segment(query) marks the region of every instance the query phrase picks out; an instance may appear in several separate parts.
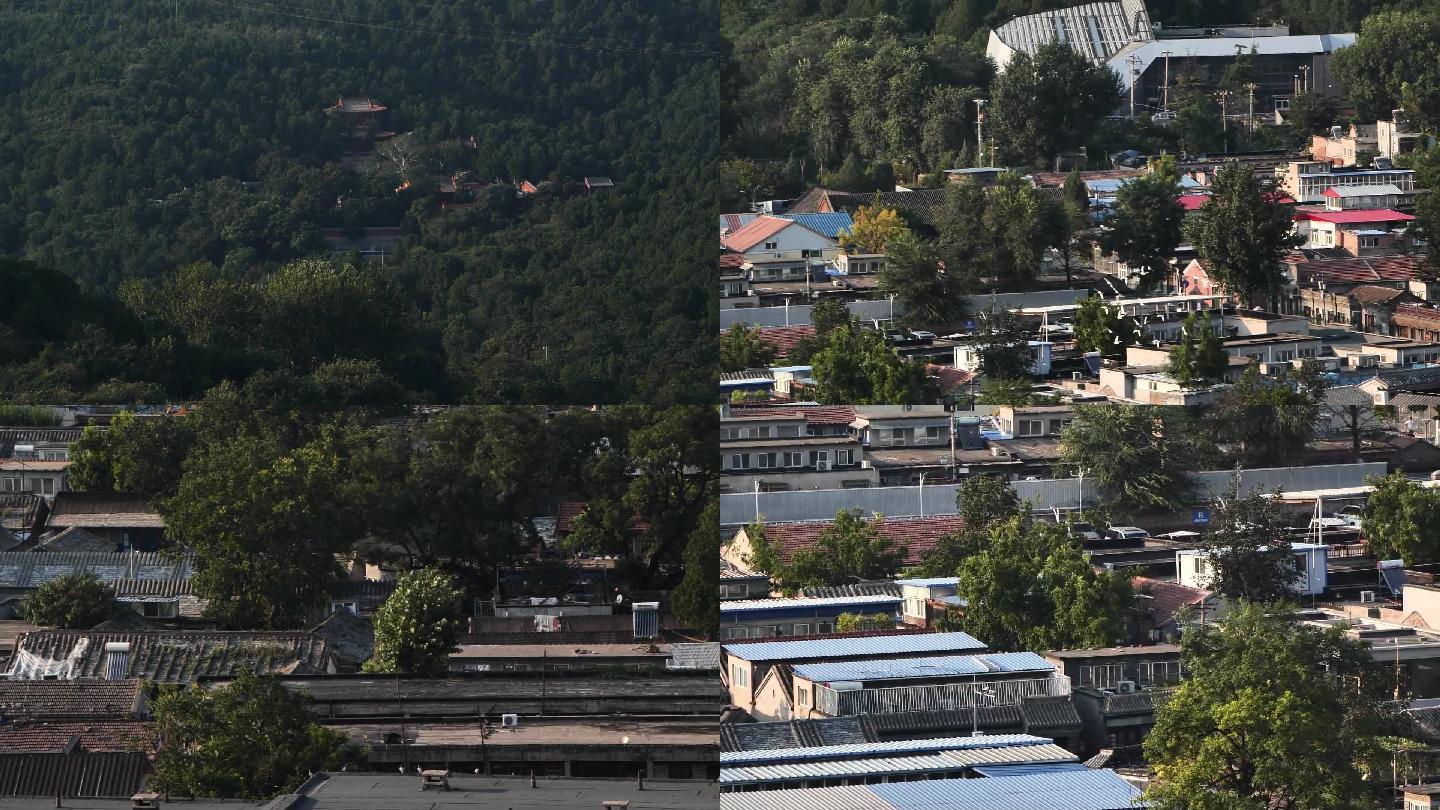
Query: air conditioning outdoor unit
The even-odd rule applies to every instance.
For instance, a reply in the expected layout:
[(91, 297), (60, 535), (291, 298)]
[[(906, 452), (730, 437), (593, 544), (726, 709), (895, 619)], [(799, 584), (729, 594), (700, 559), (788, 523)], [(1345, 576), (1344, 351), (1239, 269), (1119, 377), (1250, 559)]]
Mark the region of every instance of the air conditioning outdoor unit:
[(502, 715), (502, 727), (508, 728), (519, 727), (519, 714), (507, 713)]
[(1130, 694), (1136, 692), (1136, 682), (1129, 680), (1122, 680), (1117, 683), (1119, 693), (1124, 694)]
[(822, 460), (817, 462), (816, 466), (818, 471), (828, 471), (830, 468), (830, 462), (828, 461)]

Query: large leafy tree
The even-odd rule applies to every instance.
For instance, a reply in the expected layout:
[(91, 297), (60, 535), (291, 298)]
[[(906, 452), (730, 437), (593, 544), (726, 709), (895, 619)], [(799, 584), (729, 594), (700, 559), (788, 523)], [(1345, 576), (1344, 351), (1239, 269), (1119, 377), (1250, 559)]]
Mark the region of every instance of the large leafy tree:
[(711, 639), (717, 635), (719, 623), (719, 593), (717, 584), (720, 574), (720, 533), (715, 529), (719, 524), (719, 503), (717, 498), (712, 498), (689, 537), (684, 552), (684, 576), (671, 595), (671, 608), (686, 627), (699, 630)]
[(1210, 419), (1216, 440), (1226, 447), (1231, 461), (1245, 467), (1274, 467), (1303, 463), (1307, 450), (1307, 444), (1314, 439), (1324, 395), (1324, 380), (1315, 365), (1307, 362), (1300, 367), (1274, 377), (1261, 376), (1257, 364), (1249, 365), (1236, 384), (1222, 394)]
[(905, 563), (905, 550), (880, 531), (883, 515), (866, 522), (857, 512), (842, 509), (836, 515), (833, 523), (823, 529), (814, 545), (794, 552), (789, 562), (783, 566), (778, 579), (786, 589), (847, 584), (856, 580), (880, 579), (894, 576)]
[(375, 673), (394, 673), (435, 677), (442, 676), (448, 671), (449, 656), (455, 651), (462, 627), (459, 610), (463, 594), (448, 575), (436, 569), (420, 569), (402, 574), (393, 593), (377, 610), (374, 617), (375, 645), (373, 656), (364, 663), (364, 671)]
[(1215, 502), (1209, 529), (1201, 538), (1197, 546), (1207, 554), (1207, 587), (1226, 598), (1258, 602), (1267, 602), (1291, 599), (1297, 574), (1288, 531), (1288, 522), (1277, 501), (1257, 491), (1244, 491), (1238, 472), (1232, 479), (1228, 493)]
[(1426, 10), (1382, 10), (1365, 17), (1355, 44), (1336, 52), (1333, 69), (1336, 77), (1367, 118), (1386, 117), (1394, 108), (1403, 108), (1417, 124), (1432, 129), (1440, 124), (1440, 13), (1433, 8)]
[(244, 432), (199, 444), (187, 459), (177, 493), (160, 504), (170, 536), (196, 553), (195, 591), (208, 601), (208, 612), (228, 627), (290, 628), (303, 622), (324, 599), (340, 572), (336, 556), (349, 550), (364, 527), (352, 463), (355, 429), (343, 423), (331, 423), (318, 430), (314, 438), (292, 447), (272, 432)]
[(1166, 366), (1167, 373), (1185, 388), (1200, 388), (1220, 382), (1228, 368), (1228, 356), (1211, 326), (1209, 313), (1194, 312), (1187, 316), (1183, 324), (1180, 339), (1169, 353)]
[(961, 483), (956, 496), (957, 512), (963, 520), (959, 531), (941, 537), (933, 548), (923, 553), (921, 567), (926, 574), (932, 576), (953, 576), (965, 559), (980, 550), (988, 541), (992, 526), (1025, 514), (1025, 508), (1014, 489), (1006, 479), (999, 475), (981, 474), (967, 477)]
[(992, 648), (1005, 651), (1110, 646), (1121, 640), (1132, 597), (1128, 578), (1118, 572), (1097, 572), (1061, 525), (1032, 522), (1020, 515), (991, 525), (989, 539), (960, 563), (958, 593), (967, 606), (960, 619), (960, 629), (985, 640)]
[(1083, 144), (1096, 130), (1103, 119), (1117, 110), (1121, 101), (1121, 80), (1109, 67), (1095, 64), (1065, 43), (1049, 43), (1038, 48), (1033, 55), (1023, 52), (1015, 53), (991, 88), (992, 136), (1004, 161), (1016, 165), (1043, 165), (1060, 152)]
[(725, 371), (738, 371), (767, 367), (775, 358), (775, 348), (762, 340), (755, 329), (744, 323), (736, 323), (722, 333), (720, 339), (720, 370)]
[(838, 239), (840, 247), (850, 252), (861, 253), (884, 253), (891, 242), (904, 237), (911, 232), (908, 227), (895, 209), (882, 207), (877, 204), (859, 207), (853, 217), (852, 227), (841, 232)]
[(286, 688), (279, 681), (244, 673), (229, 684), (215, 690), (196, 686), (163, 686), (152, 707), (162, 744), (156, 758), (150, 786), (172, 795), (212, 798), (265, 799), (297, 789), (313, 772), (361, 764), (363, 756), (343, 733), (318, 724), (311, 712), (306, 694)]
[(1249, 303), (1273, 299), (1286, 279), (1280, 261), (1300, 240), (1295, 234), (1290, 209), (1276, 200), (1273, 189), (1249, 168), (1239, 163), (1229, 163), (1220, 168), (1212, 185), (1212, 196), (1201, 206), (1198, 216), (1186, 223), (1185, 234), (1195, 246), (1208, 274), (1221, 288)]
[(894, 297), (903, 308), (905, 322), (929, 328), (946, 327), (964, 315), (966, 306), (965, 296), (974, 280), (966, 275), (966, 268), (953, 261), (948, 261), (940, 245), (908, 233), (888, 241), (887, 260), (880, 276), (881, 289)]
[(817, 383), (817, 398), (823, 403), (856, 404), (901, 404), (918, 402), (921, 396), (925, 370), (920, 363), (899, 357), (878, 332), (863, 328), (852, 322), (829, 332), (823, 347), (812, 358), (813, 373)]
[(956, 271), (999, 289), (1027, 289), (1037, 274), (1044, 251), (1056, 243), (1058, 231), (1054, 203), (1016, 172), (1001, 173), (994, 188), (986, 189), (969, 180), (950, 184), (937, 217), (938, 247), (949, 271)]
[(1024, 379), (1031, 376), (1033, 363), (1029, 344), (1031, 336), (1018, 315), (1009, 310), (992, 307), (980, 314), (974, 339), (980, 358), (980, 373), (990, 379)]
[(1115, 403), (1077, 406), (1075, 418), (1062, 433), (1060, 443), (1061, 470), (1086, 477), (1099, 487), (1107, 504), (1122, 514), (1158, 510), (1173, 510), (1183, 505), (1192, 485), (1188, 474), (1194, 471), (1192, 456), (1182, 450), (1184, 444), (1177, 434), (1176, 422), (1180, 417), (1169, 409)]
[(1139, 338), (1139, 330), (1133, 319), (1124, 316), (1116, 308), (1109, 306), (1100, 296), (1089, 296), (1081, 301), (1076, 311), (1074, 323), (1076, 348), (1085, 351), (1098, 351), (1106, 358), (1123, 358), (1126, 347), (1136, 344)]
[(1380, 559), (1402, 559), (1409, 565), (1422, 565), (1440, 561), (1440, 492), (1423, 487), (1407, 478), (1403, 471), (1397, 471), (1374, 480), (1374, 490), (1366, 501), (1362, 519), (1362, 531), (1370, 554)]
[(1381, 804), (1375, 785), (1365, 778), (1379, 766), (1388, 769), (1388, 758), (1380, 763), (1382, 737), (1390, 728), (1389, 679), (1363, 642), (1347, 639), (1340, 629), (1320, 630), (1298, 623), (1281, 608), (1246, 603), (1232, 610), (1224, 623), (1196, 628), (1182, 636), (1183, 662), (1189, 676), (1157, 711), (1156, 724), (1144, 741), (1144, 752), (1156, 775), (1144, 798), (1157, 810), (1192, 810), (1199, 807), (1253, 810), (1302, 810), (1306, 808), (1370, 808)]
[(1139, 289), (1148, 289), (1163, 281), (1170, 269), (1170, 262), (1180, 241), (1184, 210), (1179, 201), (1179, 174), (1173, 158), (1168, 156), (1152, 163), (1147, 174), (1134, 178), (1123, 184), (1116, 193), (1115, 216), (1108, 221), (1101, 235), (1101, 246), (1115, 254), (1127, 266), (1140, 272)]
[(116, 612), (115, 591), (92, 573), (69, 574), (46, 581), (23, 599), (20, 606), (21, 616), (30, 623), (42, 626), (66, 629), (89, 629), (111, 617)]
[(125, 411), (117, 415), (106, 430), (89, 425), (71, 450), (70, 483), (73, 488), (82, 491), (111, 491), (137, 494), (156, 499), (173, 495), (179, 484), (181, 466), (194, 440), (194, 429), (184, 417), (138, 419), (133, 412)]

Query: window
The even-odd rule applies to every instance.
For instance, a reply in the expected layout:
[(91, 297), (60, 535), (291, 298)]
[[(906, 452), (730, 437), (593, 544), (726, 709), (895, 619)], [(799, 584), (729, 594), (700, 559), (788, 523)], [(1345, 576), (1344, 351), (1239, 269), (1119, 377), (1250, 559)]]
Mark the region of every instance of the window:
[(810, 691), (808, 687), (797, 687), (797, 704), (803, 706), (810, 706)]
[(1379, 245), (1379, 237), (1375, 236), (1361, 236), (1359, 239), (1359, 246), (1361, 249), (1370, 248), (1377, 248)]
[(809, 635), (810, 633), (810, 625), (807, 623), (798, 623), (794, 625), (794, 635), (800, 636)]
[(49, 478), (40, 479), (41, 491), (42, 494), (54, 494), (54, 480)]
[(332, 601), (330, 605), (331, 613), (346, 612), (353, 615), (357, 613), (357, 603), (353, 601)]
[(1123, 664), (1098, 664), (1094, 665), (1081, 666), (1078, 673), (1080, 685), (1087, 685), (1102, 689), (1112, 689), (1117, 687), (1119, 681), (1124, 679)]
[(731, 469), (749, 469), (749, 454), (732, 454), (731, 459)]
[(849, 465), (853, 463), (853, 451), (850, 450), (836, 451), (836, 465)]
[(764, 250), (778, 250), (778, 242), (764, 242)]
[(767, 469), (776, 467), (776, 453), (772, 452), (760, 453), (756, 454), (756, 466), (761, 469)]
[(819, 622), (816, 626), (816, 630), (817, 634), (828, 634), (833, 632), (833, 624), (829, 622)]
[(804, 456), (802, 452), (784, 452), (784, 465), (787, 467), (800, 467), (804, 466)]
[(22, 479), (15, 477), (8, 477), (3, 479), (3, 491), (8, 492), (18, 492), (22, 490)]
[(829, 451), (811, 451), (810, 456), (811, 466), (824, 469), (829, 467)]
[(736, 663), (732, 665), (732, 683), (740, 687), (744, 687), (748, 686), (748, 671), (742, 664)]
[(1035, 419), (1026, 419), (1018, 421), (1019, 429), (1017, 435), (1022, 436), (1036, 436), (1043, 435), (1044, 429), (1044, 424), (1043, 420)]
[(725, 635), (726, 639), (743, 639), (748, 637), (748, 632), (746, 627), (727, 627), (725, 630)]
[(1141, 662), (1138, 666), (1140, 682), (1148, 684), (1167, 684), (1178, 683), (1181, 678), (1181, 661), (1163, 661)]
[(926, 439), (939, 439), (944, 437), (942, 426), (926, 426)]

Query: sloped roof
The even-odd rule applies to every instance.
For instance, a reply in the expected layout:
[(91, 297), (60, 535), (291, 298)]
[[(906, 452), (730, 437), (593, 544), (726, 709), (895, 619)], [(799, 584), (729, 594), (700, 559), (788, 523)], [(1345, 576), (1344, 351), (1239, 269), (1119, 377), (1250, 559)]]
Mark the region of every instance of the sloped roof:
[(814, 336), (816, 332), (814, 325), (793, 326), (760, 328), (754, 332), (760, 340), (774, 349), (778, 358), (785, 358), (802, 339)]
[(23, 752), (63, 752), (75, 749), (91, 752), (154, 752), (158, 744), (154, 723), (138, 720), (108, 721), (24, 721), (0, 724), (0, 750), (8, 753)]
[(1361, 209), (1341, 211), (1310, 211), (1300, 212), (1295, 215), (1296, 220), (1307, 220), (1325, 222), (1335, 224), (1377, 223), (1390, 222), (1404, 222), (1414, 220), (1415, 216), (1390, 209)]
[[(193, 573), (193, 557), (188, 554), (173, 558), (158, 552), (76, 552), (35, 550), (0, 552), (0, 588), (33, 588), (53, 579), (70, 574), (91, 573), (105, 583), (136, 581), (150, 583), (188, 583)], [(187, 584), (184, 592), (189, 593)]]
[(1363, 305), (1370, 305), (1389, 302), (1397, 298), (1407, 295), (1407, 290), (1379, 286), (1362, 284), (1355, 287), (1347, 293), (1347, 297)]
[(334, 612), (311, 630), (313, 634), (325, 640), (328, 649), (336, 659), (338, 665), (343, 665), (347, 668), (359, 666), (373, 655), (375, 644), (375, 634), (373, 624), (369, 621), (347, 611), (342, 610)]
[(1302, 254), (1292, 254), (1284, 260), (1294, 269), (1298, 281), (1303, 282), (1323, 279), (1328, 283), (1394, 281), (1407, 281), (1415, 277), (1418, 271), (1422, 269), (1424, 261), (1423, 257), (1413, 256), (1342, 257), (1309, 260)]
[(808, 230), (815, 230), (799, 222), (782, 217), (766, 215), (757, 218), (737, 230), (722, 236), (721, 242), (724, 247), (739, 252), (746, 252), (789, 227), (799, 227)]
[(841, 598), (855, 596), (863, 596), (880, 595), (898, 597), (902, 595), (900, 584), (893, 582), (875, 582), (871, 583), (860, 583), (844, 584), (836, 586), (823, 586), (800, 588), (799, 596), (807, 598)]
[(155, 509), (144, 496), (126, 493), (65, 491), (57, 494), (53, 502), (52, 515), (113, 514), (155, 514)]
[(671, 669), (704, 670), (719, 670), (721, 646), (718, 642), (705, 642), (703, 643), (676, 643), (671, 645), (671, 660), (666, 666)]
[(33, 550), (59, 552), (116, 552), (116, 542), (99, 536), (79, 526), (72, 526), (41, 538)]
[(780, 214), (781, 218), (789, 219), (805, 226), (831, 239), (837, 239), (841, 232), (847, 232), (854, 228), (852, 216), (846, 212), (804, 213), (806, 212)]
[[(573, 530), (575, 522), (587, 506), (586, 502), (561, 502), (558, 508), (555, 533), (561, 535), (567, 534)], [(638, 520), (633, 520), (630, 528), (633, 533), (640, 534), (649, 530), (648, 523)]]
[(807, 424), (824, 425), (848, 425), (855, 420), (855, 409), (848, 405), (819, 405), (810, 403), (780, 405), (776, 404), (760, 405), (731, 405), (729, 418), (734, 419), (754, 418), (759, 419), (770, 419), (803, 416)]
[(39, 630), (21, 635), (11, 663), (12, 677), (31, 677), (35, 669), (28, 664), (74, 660), (72, 678), (103, 678), (105, 673), (105, 645), (114, 642), (130, 643), (126, 677), (163, 682), (191, 682), (200, 677), (236, 675), (241, 672), (268, 673), (324, 673), (331, 669), (332, 657), (325, 640), (309, 632), (283, 631), (170, 631), (104, 632), (65, 630)]
[(1212, 592), (1190, 587), (1174, 582), (1138, 576), (1132, 578), (1131, 583), (1136, 592), (1144, 594), (1150, 598), (1150, 605), (1157, 621), (1164, 622), (1171, 620), (1184, 608), (1202, 603)]
[(141, 752), (82, 753), (0, 753), (0, 796), (45, 798), (49, 801), (55, 797), (128, 799), (139, 791), (150, 768), (148, 756)]
[[(905, 551), (904, 566), (919, 564), (924, 553), (934, 548), (942, 537), (961, 531), (965, 522), (958, 514), (922, 517), (887, 517), (877, 525), (879, 534), (895, 542), (897, 546)], [(797, 551), (812, 547), (818, 542), (821, 532), (833, 525), (834, 520), (766, 524), (766, 535), (769, 542), (778, 544), (784, 560), (788, 562)]]
[(139, 680), (0, 680), (0, 715), (9, 720), (22, 719), (134, 719), (141, 705), (143, 682)]
[(1034, 697), (1025, 699), (1022, 703), (1021, 710), (1026, 722), (1027, 733), (1039, 730), (1054, 731), (1073, 729), (1078, 730), (1083, 723), (1074, 705), (1073, 698), (1067, 695), (1060, 697)]

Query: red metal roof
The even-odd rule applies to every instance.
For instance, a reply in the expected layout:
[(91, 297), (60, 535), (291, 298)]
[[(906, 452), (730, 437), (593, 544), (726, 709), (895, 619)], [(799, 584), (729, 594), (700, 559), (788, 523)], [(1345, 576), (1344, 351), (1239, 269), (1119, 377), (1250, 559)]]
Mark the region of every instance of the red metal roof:
[(117, 751), (154, 752), (156, 748), (156, 735), (152, 724), (137, 720), (127, 721), (65, 721), (59, 722), (23, 721), (0, 726), (0, 749), (9, 752), (30, 752), (67, 751), (71, 738), (78, 738), (78, 745), (81, 750), (93, 752), (113, 752)]
[(1425, 305), (1409, 304), (1397, 305), (1395, 312), (1396, 316), (1407, 316), (1414, 319), (1433, 322), (1440, 321), (1440, 310), (1435, 309)]
[(926, 375), (938, 378), (942, 390), (949, 390), (968, 383), (978, 376), (977, 372), (961, 370), (952, 366), (944, 366), (931, 364), (926, 366)]
[(739, 229), (722, 237), (722, 245), (731, 250), (743, 253), (762, 243), (785, 228), (792, 226), (803, 227), (791, 220), (770, 216), (762, 216)]
[(732, 405), (730, 413), (731, 418), (746, 418), (767, 419), (803, 416), (808, 424), (823, 425), (848, 425), (855, 420), (856, 414), (853, 406), (843, 405), (834, 406), (816, 405), (771, 405), (754, 406), (746, 405)]
[(761, 328), (756, 333), (763, 342), (775, 348), (778, 357), (786, 357), (800, 340), (815, 335), (815, 327), (811, 325)]
[(1210, 199), (1210, 194), (1183, 194), (1178, 197), (1178, 201), (1186, 211), (1197, 211), (1204, 203)]
[(719, 268), (724, 269), (738, 269), (744, 265), (747, 260), (743, 254), (729, 252), (721, 254), (719, 258)]
[(1344, 224), (1411, 221), (1416, 218), (1412, 215), (1403, 213), (1390, 209), (1374, 209), (1370, 210), (1325, 211), (1307, 211), (1296, 214), (1296, 219), (1326, 222), (1334, 224)]
[(1301, 254), (1293, 254), (1284, 260), (1292, 266), (1299, 281), (1322, 280), (1333, 283), (1392, 281), (1407, 281), (1414, 278), (1423, 265), (1423, 258), (1415, 256), (1347, 257), (1327, 259), (1308, 260)]
[[(958, 515), (923, 517), (885, 518), (878, 526), (879, 534), (893, 541), (906, 552), (905, 565), (918, 565), (924, 553), (934, 548), (942, 537), (955, 533), (963, 528), (964, 520)], [(833, 521), (809, 521), (805, 522), (768, 524), (765, 528), (767, 540), (778, 543), (784, 560), (788, 562), (796, 551), (813, 547), (818, 541), (823, 530), (833, 525)]]

